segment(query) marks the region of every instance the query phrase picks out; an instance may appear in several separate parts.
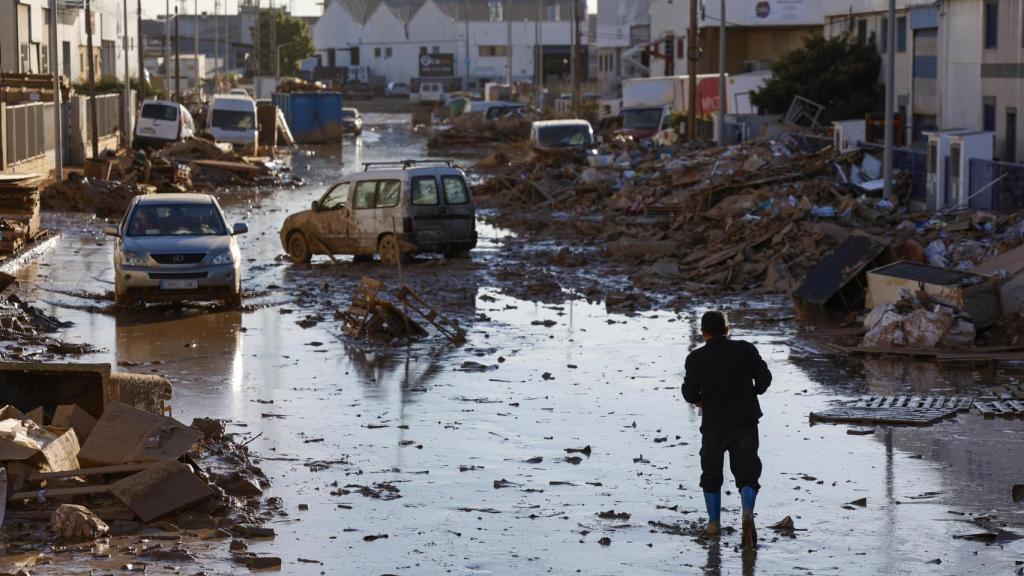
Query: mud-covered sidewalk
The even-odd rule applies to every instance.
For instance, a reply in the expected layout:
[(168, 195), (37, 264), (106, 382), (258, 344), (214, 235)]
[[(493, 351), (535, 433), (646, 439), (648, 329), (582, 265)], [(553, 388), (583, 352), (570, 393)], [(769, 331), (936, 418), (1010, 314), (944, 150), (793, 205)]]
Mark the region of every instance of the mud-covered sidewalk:
[[(592, 265), (585, 252), (555, 240), (525, 243), (510, 232), (480, 224), (481, 242), (468, 262), (422, 257), (403, 269), (410, 286), (468, 329), (467, 344), (457, 348), (435, 338), (384, 350), (342, 338), (334, 310), (345, 307), (359, 278), (370, 275), (397, 289), (396, 272), (380, 264), (315, 259), (311, 267), (295, 266), (283, 256), (277, 232), (286, 214), (306, 208), (342, 170), (357, 170), (361, 161), (425, 157), (425, 138), (413, 135), (401, 116), (370, 116), (362, 141), (346, 140), (342, 167), (335, 150), (303, 150), (292, 159), (294, 172), (309, 183), (305, 189), (226, 192), (219, 196), (231, 222), (245, 221), (252, 232), (241, 238), (246, 304), (244, 311), (164, 307), (119, 315), (112, 312), (112, 243), (100, 233), (105, 222), (78, 214), (44, 213), (44, 224), (62, 229), (61, 239), (18, 273), (18, 295), (52, 317), (73, 323), (56, 334), (66, 341), (98, 348), (81, 360), (111, 362), (129, 371), (164, 375), (174, 384), (173, 415), (185, 423), (195, 416), (225, 417), (273, 483), (265, 498), (281, 498), (281, 511), (269, 523), (277, 537), (247, 543), (251, 552), (282, 557), (286, 574), (678, 574), (853, 574), (1014, 573), (1024, 556), (1024, 516), (1010, 498), (1010, 485), (1024, 482), (1024, 420), (986, 420), (974, 412), (922, 429), (880, 427), (849, 435), (847, 426), (809, 425), (808, 413), (862, 394), (976, 393), (995, 383), (1021, 383), (1022, 372), (1015, 367), (958, 371), (905, 362), (841, 361), (815, 353), (813, 342), (800, 335), (785, 298), (698, 300), (667, 292), (657, 309), (628, 315), (628, 307), (606, 307), (605, 297), (628, 281), (614, 270)], [(729, 309), (736, 336), (757, 343), (776, 378), (762, 402), (761, 455), (765, 464), (757, 510), (761, 541), (755, 556), (740, 554), (738, 532), (711, 543), (695, 536), (705, 514), (699, 486), (699, 414), (679, 396), (683, 356), (698, 344), (697, 321), (712, 306)], [(197, 559), (149, 563), (148, 573), (235, 573), (226, 542), (194, 549)], [(18, 559), (34, 574), (88, 573), (90, 566), (62, 564), (61, 555), (41, 550), (50, 562), (32, 566), (37, 557), (7, 557), (8, 571)], [(724, 525), (738, 526), (740, 499), (734, 490), (725, 497)], [(768, 526), (790, 515), (797, 531), (775, 533)]]

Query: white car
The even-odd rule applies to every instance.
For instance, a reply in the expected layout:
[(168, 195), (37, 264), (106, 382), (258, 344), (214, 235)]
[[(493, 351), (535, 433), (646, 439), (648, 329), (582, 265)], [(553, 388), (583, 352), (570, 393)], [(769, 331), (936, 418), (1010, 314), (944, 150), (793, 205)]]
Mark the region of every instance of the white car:
[(105, 228), (104, 233), (117, 238), (114, 253), (115, 301), (119, 306), (146, 301), (219, 300), (233, 308), (241, 307), (241, 275), (239, 250), (235, 236), (248, 232), (246, 224), (237, 223), (229, 229), (220, 206), (212, 196), (205, 194), (169, 193), (138, 196), (134, 198), (122, 222), (116, 227)]
[(389, 82), (386, 87), (385, 92), (386, 96), (410, 96), (410, 89), (407, 83), (399, 82)]
[(213, 97), (209, 110), (207, 129), (216, 141), (231, 143), (237, 147), (250, 148), (255, 152), (258, 141), (258, 128), (256, 106), (255, 101), (246, 96), (226, 94), (221, 94)]
[(195, 132), (195, 126), (192, 116), (184, 106), (176, 102), (157, 100), (147, 100), (143, 102), (136, 120), (133, 140), (132, 144), (134, 149), (162, 148), (167, 143), (181, 141), (193, 136)]

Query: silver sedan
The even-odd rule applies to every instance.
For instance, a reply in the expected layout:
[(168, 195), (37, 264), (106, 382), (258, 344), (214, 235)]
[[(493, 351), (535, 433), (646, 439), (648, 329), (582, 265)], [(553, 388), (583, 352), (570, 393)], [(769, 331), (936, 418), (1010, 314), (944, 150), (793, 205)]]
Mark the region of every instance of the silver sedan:
[(205, 194), (159, 194), (135, 197), (119, 227), (107, 227), (103, 232), (117, 238), (114, 255), (115, 281), (115, 301), (119, 306), (140, 302), (159, 302), (189, 300), (221, 300), (230, 307), (241, 307), (241, 286), (239, 250), (235, 236), (248, 232), (246, 224), (237, 223), (229, 231), (222, 211), (214, 198)]

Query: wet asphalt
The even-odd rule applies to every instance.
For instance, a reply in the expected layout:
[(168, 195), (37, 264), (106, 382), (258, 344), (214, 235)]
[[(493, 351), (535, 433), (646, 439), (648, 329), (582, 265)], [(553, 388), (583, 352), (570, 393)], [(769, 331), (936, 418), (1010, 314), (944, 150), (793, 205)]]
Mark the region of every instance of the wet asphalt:
[[(99, 233), (105, 222), (84, 215), (44, 214), (44, 224), (63, 229), (61, 238), (18, 272), (20, 296), (72, 325), (60, 336), (102, 349), (80, 360), (117, 363), (118, 369), (163, 374), (174, 384), (173, 415), (187, 423), (195, 416), (218, 416), (250, 444), (287, 511), (270, 522), (278, 537), (248, 544), (254, 552), (282, 557), (286, 574), (1012, 574), (1024, 558), (1024, 542), (979, 543), (954, 537), (981, 531), (971, 519), (991, 515), (1024, 535), (1024, 513), (1010, 499), (1010, 484), (1024, 482), (1024, 422), (965, 414), (927, 429), (879, 428), (865, 435), (848, 435), (848, 426), (809, 425), (808, 413), (864, 393), (980, 393), (989, 385), (1022, 381), (1017, 368), (947, 371), (928, 364), (843, 362), (811, 352), (791, 320), (785, 299), (697, 301), (681, 312), (653, 311), (631, 316), (608, 313), (603, 304), (570, 297), (534, 302), (497, 270), (517, 240), (508, 232), (481, 225), (481, 244), (466, 263), (426, 257), (405, 268), (406, 278), (420, 293), (468, 327), (468, 343), (456, 348), (438, 338), (387, 348), (346, 341), (332, 312), (345, 306), (359, 277), (374, 276), (396, 288), (395, 272), (379, 264), (332, 263), (319, 256), (310, 267), (296, 267), (284, 259), (277, 232), (286, 214), (306, 207), (342, 171), (358, 169), (360, 161), (424, 157), (425, 137), (410, 133), (405, 116), (368, 115), (365, 136), (336, 148), (298, 151), (292, 168), (309, 183), (304, 188), (223, 193), (220, 199), (231, 222), (245, 221), (251, 232), (241, 239), (247, 307), (240, 312), (168, 307), (116, 315), (111, 310), (113, 243)], [(699, 415), (679, 394), (684, 355), (698, 345), (695, 325), (704, 309), (729, 309), (736, 336), (756, 343), (776, 378), (762, 401), (761, 449), (764, 471), (757, 509), (761, 543), (755, 555), (740, 553), (738, 533), (709, 544), (693, 536), (690, 524), (705, 517), (699, 482)], [(234, 573), (225, 541), (197, 547), (198, 563), (180, 565), (181, 573)], [(726, 471), (723, 524), (739, 527), (739, 497)], [(766, 528), (790, 515), (798, 529), (791, 537)], [(32, 573), (68, 574), (68, 564), (33, 567)], [(598, 512), (628, 512), (629, 519), (602, 520)], [(149, 573), (174, 573), (162, 563), (152, 563)], [(521, 266), (524, 282), (539, 271)], [(589, 456), (565, 452), (590, 446)], [(866, 497), (865, 507), (843, 505)]]

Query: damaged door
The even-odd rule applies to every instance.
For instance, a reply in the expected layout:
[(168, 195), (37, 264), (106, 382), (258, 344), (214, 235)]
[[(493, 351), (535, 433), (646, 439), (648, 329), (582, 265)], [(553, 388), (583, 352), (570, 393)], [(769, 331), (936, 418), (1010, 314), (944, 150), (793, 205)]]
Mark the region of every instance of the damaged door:
[(420, 176), (412, 178), (410, 198), (412, 209), (416, 242), (420, 249), (428, 249), (435, 246), (444, 241), (444, 213), (445, 207), (442, 203), (441, 198), (440, 186), (435, 175), (428, 176)]
[(349, 219), (347, 206), (350, 187), (350, 182), (342, 182), (330, 189), (320, 200), (319, 209), (315, 214), (314, 221), (316, 232), (323, 243), (334, 253), (346, 253), (351, 250), (352, 244), (349, 239), (348, 226)]
[(475, 225), (475, 209), (471, 201), (469, 189), (462, 176), (455, 174), (441, 175), (441, 182), (445, 204), (443, 216), (444, 236), (443, 241), (448, 242), (465, 242), (471, 240)]

